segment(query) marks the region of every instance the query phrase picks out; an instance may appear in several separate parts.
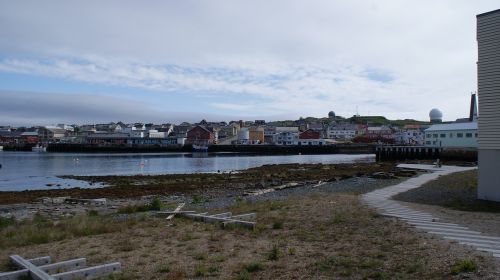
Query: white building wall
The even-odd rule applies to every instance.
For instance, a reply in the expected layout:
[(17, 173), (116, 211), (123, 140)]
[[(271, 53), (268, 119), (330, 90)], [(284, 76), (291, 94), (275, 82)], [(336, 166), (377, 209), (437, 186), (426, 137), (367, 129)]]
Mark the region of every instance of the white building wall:
[(425, 146), (433, 147), (456, 148), (478, 148), (478, 134), (477, 130), (438, 130), (434, 131), (425, 131)]
[(500, 174), (499, 170), (500, 162), (500, 58), (499, 52), (500, 48), (500, 9), (488, 13), (482, 14), (477, 16), (478, 67), (478, 90), (479, 116), (478, 120), (479, 124), (479, 142), (478, 157), (479, 167), (478, 198), (481, 199), (500, 201)]

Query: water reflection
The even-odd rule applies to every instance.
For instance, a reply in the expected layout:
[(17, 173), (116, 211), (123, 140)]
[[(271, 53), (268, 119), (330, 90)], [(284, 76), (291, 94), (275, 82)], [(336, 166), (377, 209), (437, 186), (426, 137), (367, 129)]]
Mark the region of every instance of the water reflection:
[(228, 153), (206, 154), (177, 153), (131, 154), (93, 154), (59, 153), (2, 152), (0, 153), (0, 163), (2, 167), (0, 171), (0, 190), (46, 189), (48, 183), (53, 187), (63, 188), (74, 187), (93, 187), (84, 182), (72, 180), (63, 180), (55, 177), (61, 175), (120, 175), (192, 173), (240, 170), (268, 164), (303, 163), (333, 163), (374, 162), (374, 155), (289, 155), (261, 156), (245, 154)]

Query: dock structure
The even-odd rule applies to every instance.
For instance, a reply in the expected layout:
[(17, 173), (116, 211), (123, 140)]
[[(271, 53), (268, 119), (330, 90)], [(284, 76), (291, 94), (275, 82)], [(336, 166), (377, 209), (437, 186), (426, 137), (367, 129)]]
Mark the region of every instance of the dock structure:
[(396, 146), (382, 145), (375, 147), (376, 161), (401, 160), (410, 159), (435, 159), (439, 158), (444, 148), (438, 147), (414, 146)]
[(50, 256), (46, 256), (32, 259), (25, 259), (18, 255), (11, 255), (10, 258), (11, 262), (16, 266), (20, 268), (20, 270), (5, 272), (0, 272), (0, 279), (5, 280), (10, 280), (25, 279), (28, 277), (35, 280), (62, 280), (85, 279), (93, 279), (103, 277), (121, 271), (121, 264), (118, 262), (90, 267), (86, 267), (86, 258), (81, 258), (54, 263), (51, 263), (51, 259)]

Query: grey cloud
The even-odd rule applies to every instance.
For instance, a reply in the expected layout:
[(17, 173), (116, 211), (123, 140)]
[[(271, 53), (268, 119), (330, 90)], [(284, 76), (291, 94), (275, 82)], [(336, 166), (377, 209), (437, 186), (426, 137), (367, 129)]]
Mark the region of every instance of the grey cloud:
[(131, 100), (107, 96), (102, 96), (86, 94), (66, 94), (31, 92), (21, 92), (0, 90), (0, 125), (45, 125), (61, 123), (75, 123), (79, 124), (86, 123), (95, 123), (124, 121), (125, 122), (153, 122), (157, 123), (172, 122), (177, 123), (185, 120), (190, 121), (200, 120), (202, 117), (206, 118), (210, 117), (216, 119), (225, 117), (213, 115), (201, 115), (200, 113), (178, 112), (164, 112), (154, 109), (151, 105), (135, 100)]
[[(211, 114), (199, 112), (184, 112), (162, 111), (155, 108), (150, 104), (136, 100), (90, 94), (67, 94), (0, 90), (0, 125), (28, 126), (37, 125), (49, 125), (61, 123), (71, 124), (102, 123), (122, 121), (128, 123), (136, 122), (171, 123), (177, 124), (184, 121), (195, 122), (205, 119), (213, 121), (221, 121), (238, 120), (245, 116)], [(283, 119), (283, 114), (273, 116), (246, 116), (246, 119), (265, 119), (270, 120)]]
[[(405, 117), (427, 118), (428, 108), (441, 107), (451, 117), (460, 117), (462, 113), (455, 113), (461, 105), (457, 98), (476, 88), (476, 75), (475, 14), (498, 8), (498, 0), (472, 1), (445, 0), (441, 1), (358, 0), (350, 1), (296, 1), (292, 0), (260, 1), (215, 0), (211, 1), (181, 0), (153, 1), (28, 1), (0, 1), (0, 55), (7, 58), (38, 59), (69, 59), (95, 62), (102, 69), (110, 69), (109, 65), (123, 64), (128, 65), (173, 65), (201, 67), (244, 68), (260, 73), (281, 73), (275, 69), (299, 67), (306, 69), (317, 67), (330, 69), (334, 73), (338, 65), (364, 69), (379, 69), (390, 74), (406, 87), (385, 88), (383, 97), (380, 90), (371, 94), (395, 103), (400, 108), (414, 115)], [(370, 98), (370, 93), (355, 81), (341, 82), (338, 89), (301, 78), (296, 88), (300, 86), (315, 94), (335, 94), (334, 102), (341, 95), (348, 95), (351, 102), (337, 105), (352, 108)], [(253, 87), (251, 92), (263, 92), (267, 88)], [(210, 81), (214, 88), (220, 87), (219, 81)], [(209, 84), (202, 79), (201, 84)], [(371, 113), (378, 108), (370, 108)], [(288, 105), (281, 101), (280, 106)]]

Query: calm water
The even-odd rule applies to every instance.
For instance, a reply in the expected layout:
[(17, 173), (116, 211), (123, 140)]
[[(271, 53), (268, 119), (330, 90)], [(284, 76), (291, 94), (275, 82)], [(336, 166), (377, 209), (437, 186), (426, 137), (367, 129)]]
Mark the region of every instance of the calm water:
[(345, 155), (341, 154), (329, 155), (290, 155), (262, 156), (228, 153), (220, 153), (201, 156), (194, 156), (189, 153), (121, 154), (97, 154), (63, 153), (8, 152), (0, 152), (0, 191), (14, 190), (80, 187), (84, 188), (93, 187), (100, 187), (95, 185), (91, 186), (82, 181), (61, 179), (56, 177), (62, 175), (121, 175), (154, 174), (197, 173), (239, 170), (270, 164), (299, 163), (334, 163), (373, 162), (375, 159), (374, 155)]

